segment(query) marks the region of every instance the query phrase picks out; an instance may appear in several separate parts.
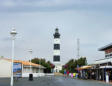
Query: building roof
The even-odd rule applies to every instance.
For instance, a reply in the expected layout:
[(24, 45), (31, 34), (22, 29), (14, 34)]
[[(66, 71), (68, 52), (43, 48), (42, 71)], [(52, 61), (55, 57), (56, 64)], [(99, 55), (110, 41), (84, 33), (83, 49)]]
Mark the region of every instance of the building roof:
[[(31, 63), (31, 66), (35, 67), (46, 68), (41, 65), (37, 64), (27, 61), (15, 60), (14, 59), (14, 63), (20, 63), (24, 65), (25, 66), (30, 66)], [(2, 58), (10, 62), (13, 60), (6, 58)]]
[(31, 66), (39, 66), (39, 64), (32, 63), (33, 62), (26, 61), (14, 60), (15, 63), (21, 63), (26, 66), (29, 66), (31, 64)]
[(110, 44), (109, 44), (99, 49), (99, 51), (104, 51), (108, 49), (112, 48), (112, 43)]

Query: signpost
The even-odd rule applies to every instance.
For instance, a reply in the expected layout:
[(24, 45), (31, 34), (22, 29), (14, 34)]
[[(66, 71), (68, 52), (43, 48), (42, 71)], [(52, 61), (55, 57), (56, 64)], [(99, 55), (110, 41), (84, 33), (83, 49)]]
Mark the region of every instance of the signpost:
[(16, 77), (22, 77), (22, 67), (21, 63), (14, 63), (13, 66), (13, 76)]

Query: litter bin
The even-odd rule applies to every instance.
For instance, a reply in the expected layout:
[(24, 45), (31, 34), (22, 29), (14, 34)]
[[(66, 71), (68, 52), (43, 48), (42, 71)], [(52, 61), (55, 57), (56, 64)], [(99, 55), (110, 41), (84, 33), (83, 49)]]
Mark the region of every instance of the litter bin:
[(33, 74), (29, 74), (29, 81), (33, 81)]

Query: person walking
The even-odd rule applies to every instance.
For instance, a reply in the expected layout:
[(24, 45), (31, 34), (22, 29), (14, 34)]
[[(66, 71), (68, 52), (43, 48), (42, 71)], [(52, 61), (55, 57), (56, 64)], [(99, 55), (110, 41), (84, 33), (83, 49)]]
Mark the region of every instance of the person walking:
[(64, 71), (64, 76), (65, 78), (67, 73), (65, 69)]
[(69, 70), (67, 70), (67, 76), (69, 76)]

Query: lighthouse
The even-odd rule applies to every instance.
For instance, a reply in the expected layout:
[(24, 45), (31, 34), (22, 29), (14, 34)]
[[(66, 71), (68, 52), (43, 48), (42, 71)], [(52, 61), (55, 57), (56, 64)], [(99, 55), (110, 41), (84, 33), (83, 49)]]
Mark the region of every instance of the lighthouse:
[(60, 72), (58, 71), (62, 70), (62, 66), (60, 62), (61, 61), (60, 56), (60, 36), (59, 29), (57, 27), (55, 30), (54, 36), (53, 34), (54, 38), (54, 49), (53, 47), (54, 50), (53, 55), (54, 53), (53, 58), (53, 62), (55, 66), (54, 71), (55, 72)]

